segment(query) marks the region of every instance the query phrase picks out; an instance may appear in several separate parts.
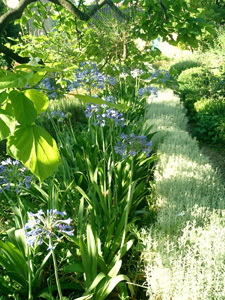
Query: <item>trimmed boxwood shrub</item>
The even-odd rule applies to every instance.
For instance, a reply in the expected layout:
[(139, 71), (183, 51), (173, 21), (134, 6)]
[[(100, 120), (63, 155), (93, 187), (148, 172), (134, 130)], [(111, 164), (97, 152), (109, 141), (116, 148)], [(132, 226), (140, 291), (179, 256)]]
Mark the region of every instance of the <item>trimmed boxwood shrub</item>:
[(171, 66), (169, 71), (172, 76), (176, 79), (177, 79), (180, 74), (185, 70), (196, 67), (200, 67), (202, 65), (198, 62), (193, 60), (186, 60), (177, 63)]
[(200, 97), (204, 96), (209, 95), (209, 86), (210, 82), (209, 77), (213, 76), (212, 75), (209, 71), (201, 67), (193, 67), (195, 68), (188, 69), (184, 71), (179, 75), (178, 79), (179, 89), (179, 93), (184, 97), (184, 99), (187, 94), (195, 95)]
[(215, 99), (210, 97), (211, 98), (204, 98), (194, 103), (194, 106), (197, 113), (202, 114), (216, 115), (225, 116), (225, 98), (220, 97), (220, 98)]
[(189, 69), (185, 70), (179, 75), (178, 80), (178, 91), (177, 91), (180, 97), (181, 101), (183, 101), (184, 105), (187, 110), (189, 115), (195, 115), (196, 112), (194, 107), (194, 103), (200, 99), (202, 97), (206, 97), (210, 95), (210, 79), (212, 75), (209, 71), (201, 67), (196, 67)]
[(208, 99), (202, 99), (193, 104), (197, 113), (195, 127), (193, 131), (194, 135), (200, 140), (211, 143), (225, 143), (225, 98), (219, 98), (215, 100), (213, 97)]

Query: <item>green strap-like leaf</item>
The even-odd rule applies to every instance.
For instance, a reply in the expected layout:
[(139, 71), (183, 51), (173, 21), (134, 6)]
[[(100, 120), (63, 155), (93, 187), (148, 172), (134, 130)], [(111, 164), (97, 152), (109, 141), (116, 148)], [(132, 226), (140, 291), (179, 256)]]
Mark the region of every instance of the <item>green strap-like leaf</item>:
[(74, 94), (76, 95), (72, 95), (77, 98), (83, 102), (88, 104), (89, 103), (98, 104), (96, 105), (104, 104), (110, 107), (117, 108), (119, 110), (124, 110), (128, 109), (128, 106), (125, 104), (118, 104), (107, 102), (101, 99), (102, 98), (97, 98), (86, 95)]
[(8, 96), (11, 101), (14, 111), (14, 115), (17, 121), (22, 125), (29, 125), (33, 123), (37, 117), (37, 111), (34, 106), (33, 102), (28, 99), (24, 94), (24, 93), (14, 90), (10, 92)]
[(37, 125), (31, 125), (26, 127), (22, 126), (18, 126), (14, 132), (13, 136), (9, 137), (7, 144), (8, 154), (20, 161), (34, 174), (39, 178), (42, 183), (47, 177), (48, 177), (57, 169), (61, 162), (61, 160), (55, 140), (41, 127)]
[(13, 117), (9, 115), (3, 110), (0, 109), (0, 140), (2, 140), (8, 137), (13, 131), (15, 127), (15, 121), (14, 117)]

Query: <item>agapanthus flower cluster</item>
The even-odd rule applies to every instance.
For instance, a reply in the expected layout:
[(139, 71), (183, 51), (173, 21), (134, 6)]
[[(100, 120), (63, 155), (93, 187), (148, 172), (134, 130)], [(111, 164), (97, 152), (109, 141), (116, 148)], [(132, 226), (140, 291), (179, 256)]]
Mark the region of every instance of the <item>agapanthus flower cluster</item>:
[(49, 99), (55, 99), (56, 97), (55, 87), (53, 86), (52, 85), (49, 78), (47, 76), (41, 83), (41, 87), (43, 87), (47, 89), (48, 90), (47, 93)]
[(169, 72), (163, 69), (159, 70), (159, 69), (151, 73), (151, 77), (154, 79), (158, 79), (158, 83), (166, 83), (166, 81), (170, 79), (170, 75)]
[(103, 100), (110, 103), (116, 103), (117, 102), (117, 98), (111, 95), (107, 95), (109, 96), (102, 97)]
[(75, 77), (76, 79), (72, 82), (69, 83), (67, 89), (70, 91), (80, 88), (86, 88), (88, 91), (92, 88), (104, 89), (104, 84), (109, 84), (114, 86), (116, 83), (116, 81), (114, 77), (105, 75), (106, 74), (101, 73), (99, 69), (96, 64), (97, 63), (89, 62), (84, 62), (80, 63), (79, 68), (76, 69), (75, 73)]
[(60, 212), (55, 209), (51, 209), (47, 211), (46, 215), (43, 210), (40, 210), (36, 213), (28, 212), (28, 221), (24, 226), (27, 244), (32, 247), (38, 245), (42, 245), (40, 244), (46, 243), (48, 246), (47, 250), (53, 250), (55, 246), (54, 243), (58, 241), (59, 243), (63, 236), (61, 235), (66, 234), (73, 237), (75, 231), (71, 229), (71, 224), (73, 220), (71, 218), (63, 219), (67, 212)]
[(111, 84), (109, 85), (115, 86), (117, 82), (115, 78), (111, 76), (106, 76), (105, 79), (106, 83)]
[(143, 135), (138, 136), (133, 133), (129, 135), (122, 133), (119, 141), (117, 146), (114, 147), (116, 153), (121, 154), (123, 159), (129, 156), (134, 156), (138, 154), (142, 153), (148, 157), (150, 154), (152, 147), (152, 141), (147, 141), (147, 137)]
[(3, 191), (10, 191), (15, 192), (18, 194), (22, 188), (30, 189), (32, 178), (29, 174), (29, 171), (17, 160), (12, 160), (11, 158), (7, 158), (7, 159), (1, 162), (0, 165), (0, 193), (3, 193)]
[(58, 120), (58, 122), (63, 122), (63, 120), (67, 118), (67, 115), (63, 112), (59, 110), (55, 110), (57, 111), (52, 111), (50, 114), (50, 116), (48, 116), (48, 119), (52, 118)]
[(151, 95), (152, 97), (156, 97), (158, 93), (158, 92), (157, 88), (149, 86), (149, 87), (140, 88), (138, 91), (138, 97), (141, 98), (143, 96), (149, 96)]
[(108, 105), (104, 104), (100, 105), (90, 104), (91, 105), (87, 105), (86, 108), (85, 113), (86, 117), (91, 117), (93, 116), (95, 120), (94, 123), (94, 125), (99, 125), (103, 127), (105, 127), (106, 123), (111, 120), (114, 121), (115, 126), (125, 127), (123, 126), (125, 126), (124, 121), (125, 123), (125, 120), (123, 116), (123, 113), (120, 113), (117, 109), (113, 108), (106, 109)]

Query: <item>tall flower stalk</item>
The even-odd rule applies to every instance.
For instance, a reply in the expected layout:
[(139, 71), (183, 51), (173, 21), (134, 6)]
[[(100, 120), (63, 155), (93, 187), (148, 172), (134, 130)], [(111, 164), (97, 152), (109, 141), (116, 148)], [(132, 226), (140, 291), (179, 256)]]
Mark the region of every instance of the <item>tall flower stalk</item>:
[[(69, 218), (65, 220), (63, 219), (59, 219), (60, 216), (64, 217), (66, 214), (66, 212), (60, 212), (55, 209), (47, 210), (47, 214), (44, 213), (43, 210), (40, 210), (36, 213), (28, 212), (28, 221), (24, 226), (26, 237), (26, 241), (29, 246), (35, 247), (44, 243), (48, 245), (47, 250), (50, 250), (52, 256), (54, 268), (55, 278), (59, 296), (61, 300), (63, 299), (60, 282), (58, 275), (58, 270), (56, 258), (54, 250), (57, 244), (63, 238), (59, 235), (66, 234), (72, 236), (74, 230), (71, 230), (72, 227), (70, 225), (73, 220)], [(30, 295), (30, 286), (29, 288), (29, 297)], [(48, 240), (48, 243), (45, 241)]]

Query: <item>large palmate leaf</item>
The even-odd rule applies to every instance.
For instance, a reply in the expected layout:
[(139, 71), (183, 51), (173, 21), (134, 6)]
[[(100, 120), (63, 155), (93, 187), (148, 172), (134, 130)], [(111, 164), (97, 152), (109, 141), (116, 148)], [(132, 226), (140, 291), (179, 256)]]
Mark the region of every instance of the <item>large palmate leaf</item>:
[(22, 125), (28, 125), (33, 123), (37, 117), (37, 111), (34, 106), (33, 102), (27, 98), (24, 94), (24, 93), (14, 90), (10, 92), (8, 96), (11, 101), (13, 109), (14, 109), (14, 115), (17, 121)]
[(4, 102), (7, 97), (7, 95), (6, 91), (2, 91), (4, 92), (0, 92), (0, 104)]
[(42, 113), (47, 109), (49, 102), (48, 97), (46, 95), (39, 91), (38, 90), (30, 89), (31, 90), (26, 90), (24, 93), (26, 97), (32, 101), (38, 113), (38, 114)]
[(7, 114), (4, 110), (0, 109), (0, 140), (2, 140), (8, 137), (13, 131), (15, 127), (15, 121), (14, 117), (11, 116)]
[(8, 154), (12, 156), (20, 161), (34, 174), (39, 178), (41, 182), (52, 174), (58, 167), (61, 162), (61, 160), (55, 140), (41, 127), (37, 125), (31, 125), (26, 127), (22, 126), (18, 126), (14, 132), (13, 136), (8, 139), (7, 146)]
[[(98, 104), (96, 105), (104, 104), (110, 107), (116, 108), (116, 109), (120, 110), (124, 110), (128, 109), (128, 106), (125, 104), (117, 104), (108, 102), (103, 100), (104, 99), (92, 97), (87, 95), (74, 94), (73, 96), (78, 99), (87, 104), (89, 103)], [(70, 96), (73, 94), (68, 95)]]
[(11, 73), (10, 75), (6, 76), (4, 76), (0, 77), (0, 89), (13, 88), (18, 87), (16, 88), (23, 87), (27, 84), (27, 83), (29, 79), (33, 76), (33, 72), (32, 72), (21, 75), (21, 74), (16, 73)]

